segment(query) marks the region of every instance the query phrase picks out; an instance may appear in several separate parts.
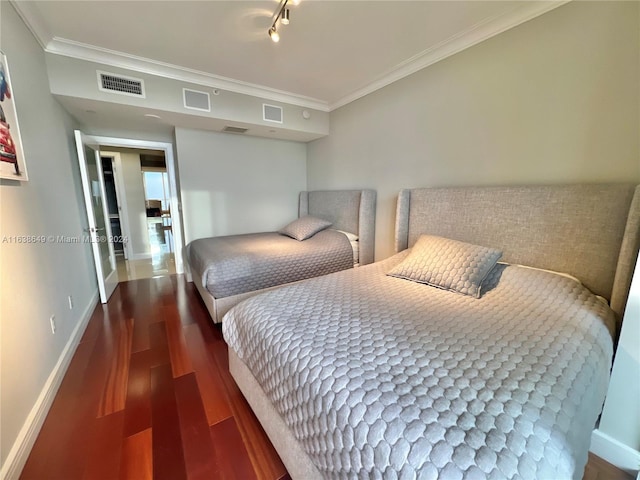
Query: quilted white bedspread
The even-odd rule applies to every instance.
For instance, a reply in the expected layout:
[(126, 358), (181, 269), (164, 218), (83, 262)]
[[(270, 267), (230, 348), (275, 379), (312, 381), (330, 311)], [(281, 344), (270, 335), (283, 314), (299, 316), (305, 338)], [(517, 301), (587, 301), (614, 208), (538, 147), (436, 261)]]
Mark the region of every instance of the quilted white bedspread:
[(514, 266), (497, 265), (486, 282), (481, 300), (384, 275), (406, 255), (405, 251), (385, 261), (293, 285), (249, 299), (233, 308), (222, 321), (225, 339), (245, 363), (321, 473), (328, 478), (358, 478), (483, 479), (487, 478), (560, 479), (582, 479), (591, 433), (604, 401), (612, 355), (612, 342), (608, 328), (615, 321), (611, 309), (572, 279), (550, 273)]
[(187, 256), (193, 271), (202, 273), (202, 283), (215, 298), (222, 298), (324, 275), (354, 267), (353, 250), (346, 236), (338, 231), (328, 229), (319, 232), (307, 240), (299, 241), (275, 232), (270, 232), (203, 238), (192, 241), (187, 247)]

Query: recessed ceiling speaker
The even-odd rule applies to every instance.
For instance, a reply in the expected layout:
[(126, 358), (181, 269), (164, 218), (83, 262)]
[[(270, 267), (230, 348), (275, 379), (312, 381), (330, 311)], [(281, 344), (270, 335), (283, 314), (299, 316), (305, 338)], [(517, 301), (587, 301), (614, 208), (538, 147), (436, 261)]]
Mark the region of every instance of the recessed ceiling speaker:
[(283, 124), (283, 111), (282, 107), (267, 104), (263, 104), (263, 120), (266, 121), (278, 123)]
[(201, 91), (191, 90), (192, 89), (183, 88), (183, 100), (185, 108), (195, 110), (209, 112), (211, 111), (210, 98), (209, 93)]

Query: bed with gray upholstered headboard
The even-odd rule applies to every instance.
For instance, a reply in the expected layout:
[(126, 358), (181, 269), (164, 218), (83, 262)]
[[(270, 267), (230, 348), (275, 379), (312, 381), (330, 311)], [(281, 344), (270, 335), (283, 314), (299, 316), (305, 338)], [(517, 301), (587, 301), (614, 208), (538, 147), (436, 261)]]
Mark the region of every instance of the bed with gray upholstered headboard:
[(545, 478), (582, 479), (591, 435), (606, 393), (613, 351), (612, 332), (622, 317), (640, 242), (640, 191), (632, 185), (573, 185), (478, 188), (411, 189), (400, 192), (397, 206), (396, 255), (367, 266), (301, 282), (243, 302), (226, 315), (222, 330), (229, 347), (230, 370), (294, 480), (328, 478)]
[(302, 191), (299, 196), (298, 220), (278, 231), (197, 239), (187, 246), (187, 258), (192, 278), (215, 323), (220, 322), (227, 311), (242, 300), (285, 284), (291, 283), (373, 262), (374, 258), (375, 213), (376, 193), (371, 190), (338, 190), (334, 191)]
[(640, 216), (638, 212), (640, 199), (635, 186), (630, 184), (552, 185), (548, 186), (408, 189), (400, 191), (397, 205), (395, 247), (397, 252), (413, 246), (421, 234), (431, 234), (477, 244), (498, 247), (503, 251), (502, 261), (567, 273), (576, 277), (592, 292), (609, 300), (612, 308), (621, 320), (623, 314), (640, 243)]

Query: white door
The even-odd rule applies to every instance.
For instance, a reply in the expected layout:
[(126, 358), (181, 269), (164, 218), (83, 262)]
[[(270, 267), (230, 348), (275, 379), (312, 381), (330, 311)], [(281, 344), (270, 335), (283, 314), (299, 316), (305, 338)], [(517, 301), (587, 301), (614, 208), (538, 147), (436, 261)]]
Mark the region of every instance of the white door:
[(96, 270), (101, 302), (106, 303), (113, 292), (118, 283), (118, 276), (116, 266), (115, 253), (107, 208), (104, 180), (98, 144), (90, 137), (77, 130), (75, 130), (75, 137), (82, 182), (90, 236)]

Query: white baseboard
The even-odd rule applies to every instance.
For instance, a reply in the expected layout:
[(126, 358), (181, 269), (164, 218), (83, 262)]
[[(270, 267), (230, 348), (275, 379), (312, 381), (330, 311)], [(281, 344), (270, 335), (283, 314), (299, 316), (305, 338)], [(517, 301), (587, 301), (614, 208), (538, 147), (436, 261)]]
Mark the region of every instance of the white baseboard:
[(592, 433), (590, 451), (594, 454), (612, 464), (618, 468), (634, 475), (640, 475), (640, 452), (624, 444), (607, 434), (596, 428)]
[(55, 397), (69, 365), (98, 301), (99, 295), (97, 289), (92, 296), (50, 375), (21, 429), (0, 471), (0, 480), (17, 480), (25, 464)]

